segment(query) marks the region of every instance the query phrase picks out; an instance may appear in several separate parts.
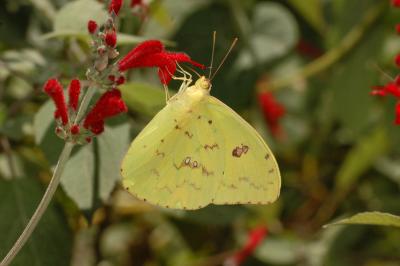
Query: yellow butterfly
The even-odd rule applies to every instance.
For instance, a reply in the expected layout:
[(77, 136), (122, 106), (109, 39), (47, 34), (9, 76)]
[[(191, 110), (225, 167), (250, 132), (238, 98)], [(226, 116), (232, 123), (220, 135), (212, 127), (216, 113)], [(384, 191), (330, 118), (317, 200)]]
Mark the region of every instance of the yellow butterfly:
[(211, 204), (266, 204), (274, 202), (279, 196), (281, 181), (278, 165), (271, 151), (260, 135), (242, 118), (229, 107), (210, 94), (211, 84), (208, 78), (202, 76), (191, 86), (191, 78), (184, 77), (182, 85), (178, 93), (168, 100), (166, 105), (152, 120), (133, 141), (123, 160), (121, 168), (123, 186), (132, 194), (138, 198), (163, 207), (178, 209), (198, 209)]

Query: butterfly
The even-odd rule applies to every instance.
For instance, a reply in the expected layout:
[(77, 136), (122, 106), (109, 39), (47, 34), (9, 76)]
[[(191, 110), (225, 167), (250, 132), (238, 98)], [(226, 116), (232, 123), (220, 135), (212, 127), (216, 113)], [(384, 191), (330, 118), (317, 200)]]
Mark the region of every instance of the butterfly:
[(166, 105), (139, 134), (133, 141), (122, 162), (121, 169), (123, 187), (137, 198), (162, 207), (188, 210), (201, 208), (211, 204), (266, 204), (274, 202), (279, 196), (281, 183), (279, 167), (271, 150), (256, 130), (234, 111), (218, 99), (210, 95), (211, 85), (211, 79), (202, 76), (191, 86), (191, 78), (185, 78), (178, 93), (169, 99)]

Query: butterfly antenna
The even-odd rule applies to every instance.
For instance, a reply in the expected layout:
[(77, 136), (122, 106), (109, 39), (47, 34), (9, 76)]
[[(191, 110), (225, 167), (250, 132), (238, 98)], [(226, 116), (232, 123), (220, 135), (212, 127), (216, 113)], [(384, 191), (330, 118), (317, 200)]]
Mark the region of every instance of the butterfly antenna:
[(228, 56), (229, 55), (236, 44), (238, 40), (238, 38), (235, 38), (232, 43), (226, 54), (219, 65), (214, 73), (211, 77), (210, 80), (212, 80), (214, 78), (216, 74), (224, 63)]
[(188, 68), (192, 71), (200, 78), (201, 76), (196, 70), (189, 66), (185, 66)]
[(215, 46), (216, 40), (216, 31), (213, 31), (213, 38), (212, 47), (211, 60), (209, 68), (209, 76), (208, 78), (210, 79), (212, 72), (213, 63), (214, 59)]

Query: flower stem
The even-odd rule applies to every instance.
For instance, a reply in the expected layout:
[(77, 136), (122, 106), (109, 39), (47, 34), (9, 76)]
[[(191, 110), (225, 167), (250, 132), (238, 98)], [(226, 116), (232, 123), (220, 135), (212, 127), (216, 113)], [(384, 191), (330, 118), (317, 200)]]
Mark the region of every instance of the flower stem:
[[(52, 177), (50, 182), (38, 206), (35, 211), (24, 230), (19, 237), (0, 264), (0, 266), (8, 266), (24, 245), (31, 235), (47, 208), (60, 182), (61, 177), (65, 166), (70, 156), (72, 150), (75, 144), (71, 142), (66, 142), (63, 149), (61, 153)], [(88, 88), (86, 93), (83, 98), (79, 109), (76, 117), (74, 123), (78, 123), (82, 118), (86, 112), (86, 110), (88, 107), (91, 99), (94, 95), (96, 91), (92, 83)]]
[(57, 165), (55, 169), (51, 180), (47, 188), (45, 193), (33, 215), (24, 230), (0, 264), (0, 266), (8, 266), (29, 238), (43, 215), (49, 204), (57, 188), (61, 178), (63, 170), (73, 148), (74, 144), (67, 142), (64, 147), (59, 158)]
[(259, 91), (272, 91), (281, 89), (291, 85), (298, 80), (307, 79), (327, 69), (332, 66), (340, 60), (353, 48), (361, 41), (365, 33), (381, 15), (385, 9), (386, 3), (382, 2), (374, 6), (368, 10), (363, 18), (342, 40), (339, 45), (333, 48), (323, 55), (296, 72), (274, 79), (265, 87), (259, 87)]

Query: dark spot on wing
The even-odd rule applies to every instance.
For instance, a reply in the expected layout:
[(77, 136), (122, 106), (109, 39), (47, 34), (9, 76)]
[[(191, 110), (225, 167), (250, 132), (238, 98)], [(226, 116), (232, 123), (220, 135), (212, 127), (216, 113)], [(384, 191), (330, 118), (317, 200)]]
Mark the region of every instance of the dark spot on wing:
[(212, 120), (208, 120), (208, 123), (211, 125), (213, 121)]
[(242, 155), (247, 153), (249, 149), (250, 148), (246, 145), (241, 144), (241, 147), (237, 146), (232, 150), (232, 156), (240, 158)]

